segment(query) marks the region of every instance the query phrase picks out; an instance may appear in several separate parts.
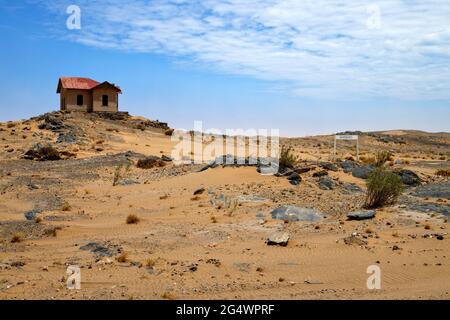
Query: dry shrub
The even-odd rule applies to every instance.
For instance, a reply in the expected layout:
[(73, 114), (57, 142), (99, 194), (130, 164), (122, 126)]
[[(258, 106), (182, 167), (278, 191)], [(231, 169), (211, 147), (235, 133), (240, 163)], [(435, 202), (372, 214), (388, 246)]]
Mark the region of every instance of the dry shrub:
[(135, 224), (139, 223), (140, 219), (137, 215), (133, 214), (129, 214), (126, 219), (126, 223), (129, 224)]
[(162, 294), (161, 297), (161, 298), (169, 300), (173, 300), (175, 299), (175, 295), (169, 292), (166, 292)]
[(371, 156), (361, 156), (360, 159), (361, 162), (365, 164), (372, 164), (376, 163), (376, 161), (375, 157)]
[(450, 177), (450, 169), (440, 169), (435, 172), (435, 175), (445, 177), (447, 178)]
[(65, 202), (61, 205), (60, 210), (63, 211), (70, 211), (71, 209), (71, 205), (67, 202)]
[(124, 252), (120, 254), (116, 259), (119, 263), (124, 263), (128, 261), (128, 254)]
[(18, 232), (17, 232), (13, 234), (11, 238), (11, 243), (18, 243), (22, 241), (24, 236), (22, 233)]
[(118, 183), (123, 177), (124, 176), (130, 172), (131, 164), (132, 163), (126, 163), (128, 164), (124, 167), (125, 166), (121, 163), (122, 164), (118, 164), (115, 169), (113, 179), (113, 186), (116, 186)]
[(292, 147), (288, 147), (282, 146), (281, 149), (280, 153), (279, 166), (281, 167), (288, 168), (292, 168), (298, 163), (299, 159), (299, 157), (294, 155), (292, 152)]
[(384, 167), (378, 167), (370, 174), (366, 182), (367, 186), (367, 190), (365, 203), (364, 208), (376, 208), (395, 203), (395, 202), (403, 190), (403, 183), (401, 178), (396, 174), (385, 170)]
[(14, 128), (16, 125), (16, 123), (12, 122), (8, 122), (7, 124), (7, 128)]
[(376, 153), (375, 158), (375, 165), (378, 166), (382, 166), (388, 161), (393, 161), (393, 158), (392, 154), (388, 151), (380, 151)]
[(164, 132), (166, 136), (172, 136), (172, 135), (174, 131), (174, 129), (166, 129), (168, 130), (164, 130), (166, 131)]
[(152, 157), (147, 157), (143, 159), (139, 159), (136, 165), (138, 168), (145, 169), (150, 169), (156, 167), (164, 167), (166, 164), (163, 160), (155, 156), (150, 156)]
[(149, 268), (151, 268), (155, 266), (156, 264), (156, 260), (151, 258), (149, 258), (145, 260), (145, 266)]

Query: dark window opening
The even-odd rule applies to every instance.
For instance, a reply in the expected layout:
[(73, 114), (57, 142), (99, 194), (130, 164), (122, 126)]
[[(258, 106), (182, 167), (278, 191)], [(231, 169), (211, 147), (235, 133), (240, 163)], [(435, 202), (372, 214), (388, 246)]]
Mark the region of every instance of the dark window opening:
[(107, 107), (108, 105), (108, 95), (103, 95), (102, 98), (102, 106), (103, 106)]
[(83, 95), (77, 95), (77, 104), (78, 106), (82, 106), (83, 104)]

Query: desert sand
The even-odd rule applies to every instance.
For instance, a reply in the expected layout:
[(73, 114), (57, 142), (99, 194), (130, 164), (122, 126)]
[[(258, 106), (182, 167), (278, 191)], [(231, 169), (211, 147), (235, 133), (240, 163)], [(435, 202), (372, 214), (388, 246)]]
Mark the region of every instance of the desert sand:
[[(146, 156), (170, 156), (174, 145), (162, 124), (140, 118), (110, 119), (93, 114), (53, 114), (50, 118), (38, 117), (27, 120), (0, 124), (0, 299), (450, 299), (449, 179), (435, 174), (437, 169), (450, 169), (450, 134), (400, 130), (360, 134), (361, 161), (356, 163), (354, 142), (339, 142), (338, 160), (347, 159), (361, 167), (377, 150), (390, 150), (395, 158), (387, 165), (394, 169), (407, 169), (417, 174), (421, 182), (407, 186), (396, 204), (377, 209), (374, 219), (349, 221), (346, 214), (361, 208), (365, 195), (366, 181), (345, 171), (339, 161), (330, 167), (333, 136), (281, 139), (282, 145), (291, 146), (300, 159), (299, 165), (309, 171), (300, 173), (301, 182), (294, 186), (287, 178), (259, 174), (255, 166), (219, 166), (201, 171), (203, 164), (176, 165), (169, 161), (150, 169), (137, 168), (136, 162)], [(284, 205), (315, 209), (322, 219), (315, 221), (292, 221), (272, 218), (271, 211)], [(62, 153), (63, 160), (39, 161), (22, 158), (35, 143), (49, 143)], [(68, 290), (66, 269), (71, 265), (79, 266), (81, 271), (81, 290)], [(367, 289), (367, 268), (372, 265), (380, 266), (381, 289)], [(266, 240), (277, 231), (289, 234), (287, 246), (268, 245)], [(138, 216), (138, 223), (126, 224), (128, 215)], [(325, 171), (326, 179), (316, 176), (319, 171)], [(120, 174), (113, 187), (114, 176), (120, 168)], [(31, 212), (32, 219), (27, 220), (24, 214)]]

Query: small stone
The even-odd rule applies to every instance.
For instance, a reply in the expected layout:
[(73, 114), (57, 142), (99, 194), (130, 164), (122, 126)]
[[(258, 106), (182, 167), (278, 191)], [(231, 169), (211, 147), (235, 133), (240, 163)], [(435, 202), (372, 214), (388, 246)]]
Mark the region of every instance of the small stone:
[(272, 245), (287, 246), (290, 237), (288, 232), (278, 232), (276, 233), (275, 233), (270, 236), (269, 237), (267, 241), (267, 245)]
[(204, 193), (205, 192), (205, 188), (202, 188), (195, 190), (193, 194), (194, 195), (199, 195)]

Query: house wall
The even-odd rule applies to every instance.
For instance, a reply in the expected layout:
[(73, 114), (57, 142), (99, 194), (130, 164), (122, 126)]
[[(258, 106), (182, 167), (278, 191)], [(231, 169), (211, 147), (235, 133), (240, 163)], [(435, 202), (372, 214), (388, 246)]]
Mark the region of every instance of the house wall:
[[(93, 111), (96, 112), (117, 112), (118, 110), (118, 93), (113, 89), (103, 88), (93, 89)], [(102, 106), (102, 96), (104, 95), (108, 95), (108, 107)]]
[[(89, 112), (92, 107), (92, 92), (87, 90), (64, 89), (62, 89), (61, 94), (60, 100), (61, 106), (61, 110), (72, 111), (82, 111)], [(77, 103), (77, 95), (83, 95), (83, 105), (78, 107)], [(65, 109), (63, 102), (65, 97)]]

